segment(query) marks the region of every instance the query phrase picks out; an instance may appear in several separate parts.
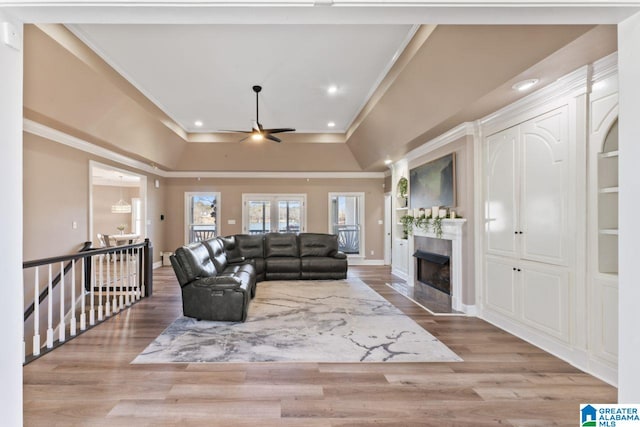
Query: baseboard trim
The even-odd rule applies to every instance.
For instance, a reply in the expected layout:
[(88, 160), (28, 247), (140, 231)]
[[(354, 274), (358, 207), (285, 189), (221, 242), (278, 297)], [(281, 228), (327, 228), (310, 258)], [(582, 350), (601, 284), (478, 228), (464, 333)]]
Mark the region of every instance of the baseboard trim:
[(384, 260), (380, 259), (372, 259), (352, 258), (348, 258), (348, 265), (359, 266), (381, 266), (385, 265)]
[(407, 281), (408, 277), (408, 274), (405, 272), (400, 271), (396, 269), (392, 268), (391, 274), (396, 276), (401, 279), (405, 281)]
[(572, 347), (571, 344), (561, 342), (554, 338), (548, 336), (543, 333), (532, 329), (500, 314), (485, 309), (476, 317), (478, 317), (507, 332), (526, 341), (531, 344), (561, 359), (575, 367), (606, 382), (611, 385), (616, 386), (617, 380), (617, 376), (614, 378), (604, 370), (601, 363), (598, 367), (589, 356), (586, 350)]
[(466, 314), (467, 316), (478, 317), (478, 313), (477, 306), (475, 305), (471, 305), (461, 304), (462, 312)]

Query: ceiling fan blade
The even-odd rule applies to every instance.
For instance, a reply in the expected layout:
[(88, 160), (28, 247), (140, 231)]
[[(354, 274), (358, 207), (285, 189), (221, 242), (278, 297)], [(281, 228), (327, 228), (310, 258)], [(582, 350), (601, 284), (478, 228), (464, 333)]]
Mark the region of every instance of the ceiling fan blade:
[(224, 132), (237, 133), (252, 133), (252, 131), (234, 130), (220, 130), (220, 132)]
[(289, 132), (293, 132), (297, 129), (291, 128), (274, 128), (272, 129), (263, 129), (264, 132), (272, 134), (275, 133)]
[(274, 141), (278, 143), (280, 143), (282, 140), (270, 134), (268, 134), (264, 137), (267, 139)]

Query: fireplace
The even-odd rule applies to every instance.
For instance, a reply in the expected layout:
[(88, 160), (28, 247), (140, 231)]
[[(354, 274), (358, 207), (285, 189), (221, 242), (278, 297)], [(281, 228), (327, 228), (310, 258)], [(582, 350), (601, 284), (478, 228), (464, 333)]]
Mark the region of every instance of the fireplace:
[(452, 240), (435, 238), (424, 236), (414, 236), (414, 252), (413, 257), (414, 261), (414, 296), (417, 301), (434, 312), (441, 313), (449, 313), (453, 312), (452, 296), (453, 292), (452, 271), (454, 260), (452, 256)]
[[(462, 255), (463, 229), (466, 219), (442, 219), (442, 234), (438, 235), (430, 229), (415, 228), (414, 233), (409, 245), (411, 253), (430, 253), (427, 257), (412, 257), (408, 274), (408, 282), (412, 289), (412, 298), (435, 313), (456, 313), (467, 312), (469, 306), (465, 306), (462, 302), (463, 287), (462, 276), (463, 259)], [(426, 258), (435, 261), (436, 266), (427, 264), (420, 258)], [(434, 268), (438, 268), (436, 272), (430, 271)]]
[(447, 294), (451, 296), (450, 265), (450, 256), (418, 250), (413, 255), (416, 259), (416, 280), (422, 283)]

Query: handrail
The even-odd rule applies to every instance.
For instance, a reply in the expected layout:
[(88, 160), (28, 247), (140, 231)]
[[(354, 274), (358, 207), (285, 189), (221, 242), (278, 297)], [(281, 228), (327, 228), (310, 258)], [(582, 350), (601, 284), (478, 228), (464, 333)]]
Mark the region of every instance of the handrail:
[(23, 269), (60, 262), (76, 260), (93, 256), (98, 255), (117, 253), (123, 250), (137, 248), (141, 248), (145, 247), (149, 239), (145, 239), (145, 242), (111, 247), (99, 249), (93, 249), (78, 253), (59, 256), (28, 261), (23, 262)]
[[(23, 336), (23, 363), (28, 363), (45, 354), (136, 303), (141, 299), (152, 295), (153, 277), (153, 246), (148, 238), (144, 242), (96, 249), (91, 249), (91, 242), (86, 242), (78, 253), (27, 261), (23, 262), (23, 270), (30, 270), (29, 275), (34, 291), (29, 306), (24, 313), (25, 329)], [(42, 288), (39, 273), (43, 267), (48, 265), (46, 287)], [(46, 332), (46, 340), (41, 339), (40, 332), (43, 327)], [(58, 275), (53, 280), (52, 275), (56, 263)], [(29, 349), (26, 342), (31, 344)], [(26, 320), (33, 319), (32, 323)]]
[[(33, 314), (35, 306), (35, 302), (32, 302), (24, 313), (24, 321), (27, 321), (29, 317)], [(39, 294), (38, 300), (40, 304), (45, 300), (49, 293), (48, 286)], [(82, 248), (78, 252), (80, 253), (89, 251), (92, 245), (92, 242), (88, 241), (83, 244)], [(52, 284), (52, 289), (55, 289), (59, 283), (61, 279), (61, 273), (57, 273), (59, 274), (53, 279)], [(72, 262), (70, 260), (65, 266), (63, 270), (64, 274), (68, 273), (72, 266)], [(25, 268), (24, 265), (23, 263), (23, 268)]]

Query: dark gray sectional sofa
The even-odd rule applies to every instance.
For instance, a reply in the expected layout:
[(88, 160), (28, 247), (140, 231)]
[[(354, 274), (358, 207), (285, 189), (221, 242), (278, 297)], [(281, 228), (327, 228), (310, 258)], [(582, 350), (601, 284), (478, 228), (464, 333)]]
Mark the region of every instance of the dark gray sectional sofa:
[(183, 311), (185, 316), (208, 320), (235, 321), (245, 321), (250, 300), (255, 295), (257, 282), (267, 280), (290, 280), (345, 279), (347, 274), (347, 262), (346, 255), (338, 250), (338, 241), (336, 235), (314, 233), (289, 234), (270, 233), (262, 235), (239, 235), (220, 237), (178, 248), (170, 258), (174, 270), (182, 289)]

